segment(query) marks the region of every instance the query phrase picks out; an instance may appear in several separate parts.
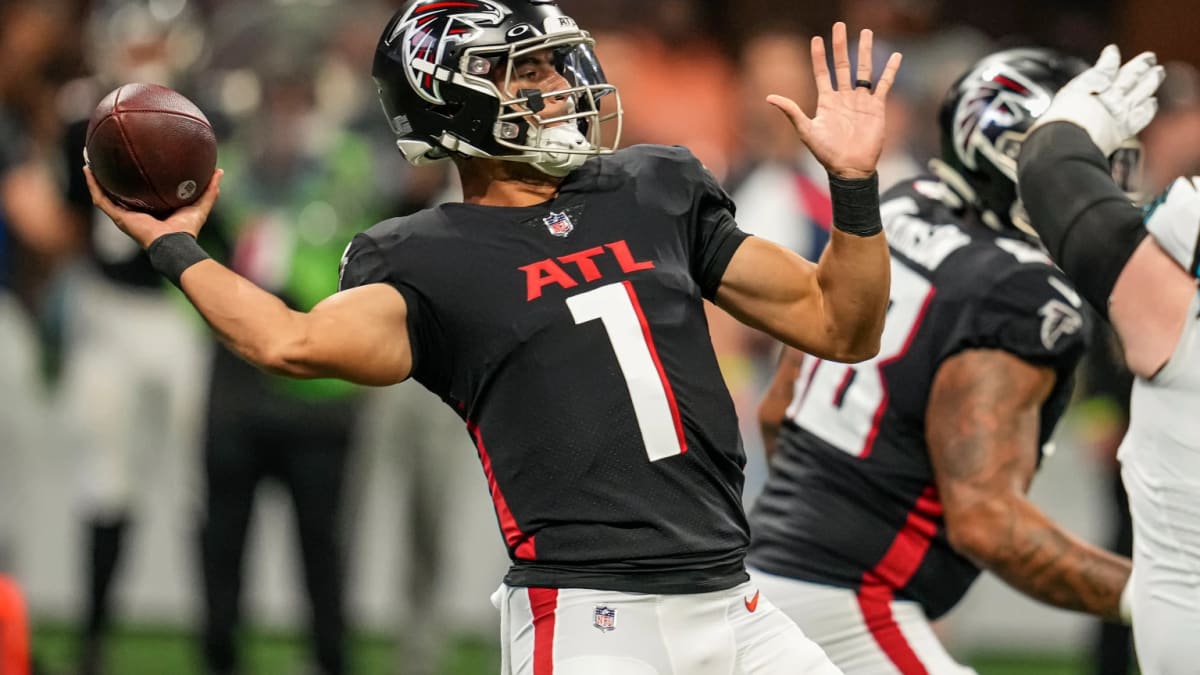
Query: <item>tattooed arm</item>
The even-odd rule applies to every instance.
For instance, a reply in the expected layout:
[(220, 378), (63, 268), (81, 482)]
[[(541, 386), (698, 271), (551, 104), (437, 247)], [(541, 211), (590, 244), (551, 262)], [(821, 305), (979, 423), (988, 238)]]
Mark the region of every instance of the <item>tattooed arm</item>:
[(1079, 540), (1051, 520), (1025, 496), (1037, 464), (1041, 407), (1053, 389), (1056, 374), (1050, 369), (1034, 366), (1004, 351), (972, 350), (954, 356), (942, 364), (934, 380), (926, 417), (927, 439), (945, 515), (948, 538), (953, 548), (1027, 595), (1057, 607), (1087, 612), (1111, 619), (1119, 618), (1120, 597), (1130, 574), (1130, 561)]
[(766, 457), (769, 461), (775, 452), (779, 430), (786, 415), (786, 411), (791, 402), (795, 387), (795, 381), (799, 375), (804, 356), (802, 352), (785, 346), (781, 355), (778, 367), (771, 383), (758, 408), (758, 418)]

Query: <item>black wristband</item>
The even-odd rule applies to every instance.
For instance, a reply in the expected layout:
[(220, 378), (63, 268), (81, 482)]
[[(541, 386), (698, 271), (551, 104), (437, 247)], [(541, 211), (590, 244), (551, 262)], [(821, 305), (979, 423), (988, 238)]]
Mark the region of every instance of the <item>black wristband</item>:
[(877, 173), (862, 179), (847, 179), (829, 173), (830, 192), (833, 209), (833, 225), (839, 230), (856, 236), (865, 237), (876, 235), (882, 231), (878, 178)]
[(192, 235), (181, 231), (160, 236), (154, 240), (147, 249), (147, 254), (153, 268), (179, 288), (182, 274), (194, 264), (210, 258)]

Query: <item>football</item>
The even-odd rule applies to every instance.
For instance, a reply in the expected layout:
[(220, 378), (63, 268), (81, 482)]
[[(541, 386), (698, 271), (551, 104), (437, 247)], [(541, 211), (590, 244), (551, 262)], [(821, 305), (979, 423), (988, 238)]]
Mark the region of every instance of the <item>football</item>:
[(99, 184), (113, 199), (129, 209), (160, 215), (164, 215), (196, 201), (205, 190), (215, 170), (217, 157), (217, 142), (212, 126), (201, 110), (183, 95), (169, 88), (153, 84), (125, 84), (107, 95), (98, 105), (90, 120), (85, 141), (85, 161)]

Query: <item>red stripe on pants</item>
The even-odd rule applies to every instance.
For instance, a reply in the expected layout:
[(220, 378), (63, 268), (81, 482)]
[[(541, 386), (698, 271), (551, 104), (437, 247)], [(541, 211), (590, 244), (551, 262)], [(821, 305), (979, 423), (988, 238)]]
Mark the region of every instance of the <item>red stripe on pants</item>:
[(554, 675), (554, 642), (558, 589), (528, 588), (534, 628), (533, 675)]
[(29, 630), (24, 602), (19, 587), (8, 577), (0, 575), (0, 675), (30, 675), (30, 665)]
[(898, 668), (903, 675), (927, 675), (928, 671), (913, 650), (895, 620), (891, 607), (893, 596), (892, 590), (882, 585), (862, 587), (856, 597), (865, 622), (875, 641), (894, 665)]
[(866, 624), (877, 644), (904, 675), (927, 675), (927, 670), (911, 647), (894, 618), (891, 605), (894, 598), (894, 590), (906, 586), (920, 566), (938, 529), (935, 519), (942, 517), (943, 509), (934, 486), (928, 486), (916, 501), (906, 520), (905, 524), (875, 568), (865, 573), (857, 597), (859, 606)]

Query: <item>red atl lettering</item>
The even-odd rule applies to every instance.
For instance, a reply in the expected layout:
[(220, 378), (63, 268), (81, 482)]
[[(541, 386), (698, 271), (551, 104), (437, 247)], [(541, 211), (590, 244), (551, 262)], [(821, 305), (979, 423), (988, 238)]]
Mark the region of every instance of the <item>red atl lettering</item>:
[(548, 259), (518, 268), (525, 272), (527, 277), (527, 302), (540, 298), (544, 287), (551, 284), (556, 284), (563, 288), (572, 288), (578, 285), (564, 270), (551, 259)]
[(656, 268), (653, 261), (637, 261), (625, 240), (599, 246), (556, 258), (545, 259), (519, 268), (526, 275), (527, 285), (527, 300), (532, 301), (540, 298), (546, 286), (556, 285), (564, 289), (576, 288), (580, 282), (575, 279), (564, 269), (563, 265), (574, 265), (583, 279), (584, 284), (600, 280), (603, 275), (595, 259), (604, 255), (607, 248), (624, 274)]
[(592, 258), (604, 254), (604, 248), (599, 246), (590, 249), (558, 258), (559, 261), (565, 264), (573, 263), (577, 266), (584, 277), (584, 282), (591, 282), (600, 279), (602, 275)]
[(639, 262), (635, 261), (626, 241), (622, 240), (614, 243), (607, 244), (606, 247), (611, 250), (620, 265), (623, 272), (628, 273), (644, 270), (653, 269), (655, 266), (652, 261), (647, 261)]

